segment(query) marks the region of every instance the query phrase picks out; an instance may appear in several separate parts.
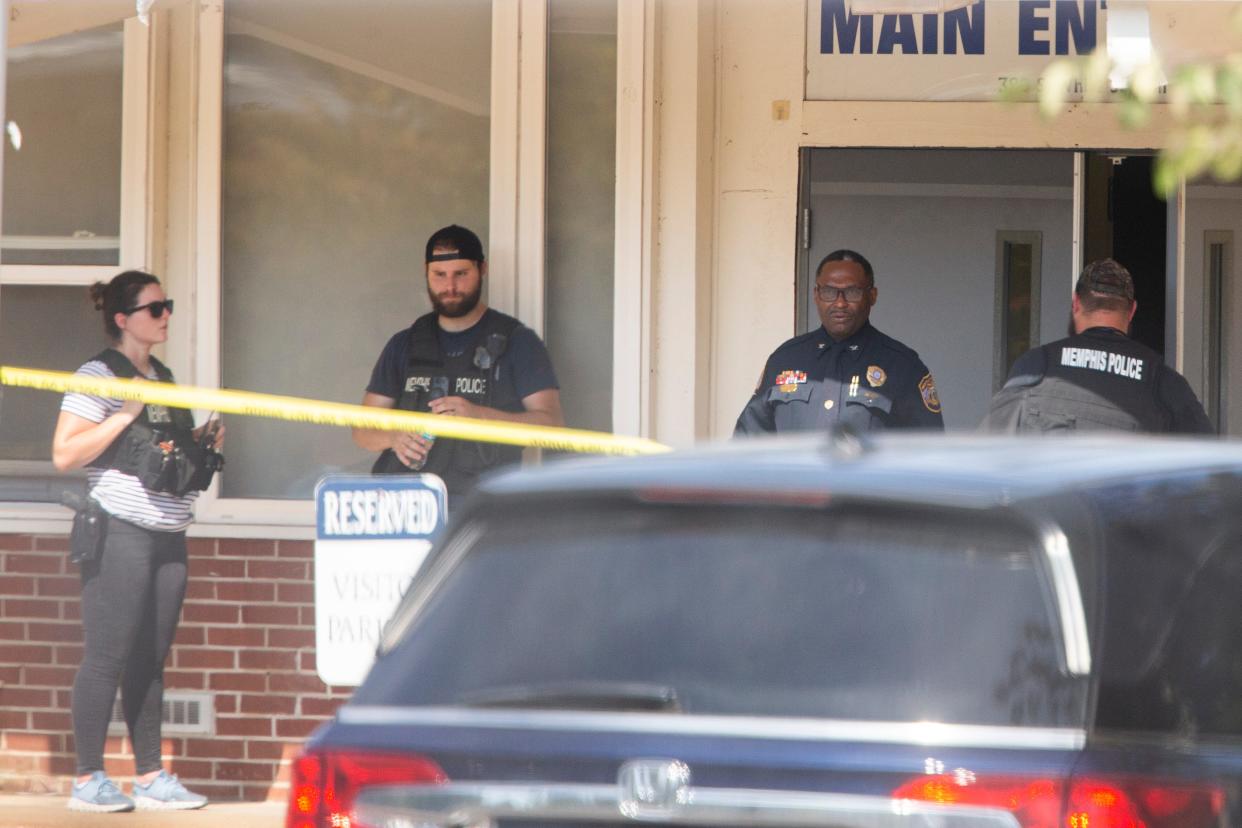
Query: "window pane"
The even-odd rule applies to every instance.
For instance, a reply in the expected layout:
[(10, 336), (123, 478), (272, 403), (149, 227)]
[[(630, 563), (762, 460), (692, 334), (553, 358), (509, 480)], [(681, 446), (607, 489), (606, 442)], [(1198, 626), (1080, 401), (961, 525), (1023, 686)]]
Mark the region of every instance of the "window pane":
[(1028, 350), (1038, 344), (1041, 275), (1041, 232), (1002, 230), (997, 232), (997, 271), (996, 352), (994, 367), (993, 387), (998, 390), (1005, 382), (1014, 363)]
[[(222, 240), (222, 380), (227, 387), (349, 402), (360, 402), (373, 364), (387, 338), (428, 310), (422, 247), (432, 231), (451, 222), (466, 225), (487, 239), (490, 126), (490, 0), (457, 0), (414, 4), (362, 2), (291, 7), (257, 0), (229, 3), (226, 36)], [(222, 483), (224, 497), (308, 498), (319, 475), (333, 471), (366, 471), (374, 459), (353, 445), (348, 430), (237, 417), (229, 422), (229, 459)]]
[(4, 163), (3, 249), (0, 260), (7, 264), (78, 265), (116, 265), (119, 261), (123, 35), (120, 24), (11, 48), (8, 53), (7, 115), (21, 129), (20, 151), (6, 137)]
[(546, 307), (547, 342), (558, 376), (567, 424), (575, 427), (612, 431), (612, 351), (615, 217), (616, 49), (616, 0), (553, 0), (549, 4), (550, 26), (548, 65)]
[(1216, 431), (1220, 432), (1225, 422), (1222, 391), (1223, 379), (1226, 374), (1226, 354), (1223, 321), (1226, 317), (1226, 303), (1231, 297), (1226, 287), (1231, 281), (1232, 259), (1232, 233), (1228, 231), (1207, 232), (1206, 237), (1204, 285), (1204, 360), (1204, 407)]
[(1096, 724), (1101, 728), (1181, 735), (1225, 734), (1235, 738), (1242, 735), (1242, 605), (1237, 598), (1242, 585), (1242, 559), (1236, 554), (1240, 540), (1237, 517), (1242, 506), (1242, 481), (1235, 475), (1223, 473), (1188, 473), (1180, 477), (1140, 479), (1086, 495), (1088, 508), (1105, 517), (1102, 548), (1106, 551), (1100, 577), (1105, 590), (1098, 643), (1092, 643), (1100, 674)]
[(614, 508), (580, 504), (552, 515), (526, 506), (500, 513), (445, 580), (392, 653), (380, 660), (353, 699), (362, 705), (451, 705), (541, 686), (652, 685), (672, 689), (685, 712), (699, 714), (803, 716), (843, 719), (1001, 724), (1070, 725), (1082, 720), (1085, 683), (1060, 671), (1060, 629), (1051, 591), (1043, 580), (1036, 550), (1014, 530), (993, 525), (844, 511), (825, 515), (769, 509), (726, 510), (688, 507), (667, 510)]
[[(66, 371), (73, 371), (108, 344), (100, 315), (89, 301), (85, 287), (6, 286), (0, 289), (0, 363), (19, 367)], [(50, 461), (52, 432), (58, 415), (61, 395), (45, 391), (5, 386), (0, 394), (0, 459)]]

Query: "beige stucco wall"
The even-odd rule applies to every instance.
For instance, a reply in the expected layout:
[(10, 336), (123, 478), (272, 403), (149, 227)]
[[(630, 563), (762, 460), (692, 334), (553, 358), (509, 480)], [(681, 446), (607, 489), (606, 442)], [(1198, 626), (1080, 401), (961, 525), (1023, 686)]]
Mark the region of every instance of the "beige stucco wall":
[[(719, 17), (719, 73), (720, 105), (717, 142), (720, 155), (716, 196), (719, 213), (717, 232), (717, 278), (713, 297), (716, 326), (713, 339), (714, 370), (710, 437), (727, 437), (773, 346), (795, 333), (794, 293), (798, 162), (798, 147), (801, 142), (804, 3), (733, 0), (721, 3)], [(779, 102), (788, 102), (789, 118), (780, 120)]]

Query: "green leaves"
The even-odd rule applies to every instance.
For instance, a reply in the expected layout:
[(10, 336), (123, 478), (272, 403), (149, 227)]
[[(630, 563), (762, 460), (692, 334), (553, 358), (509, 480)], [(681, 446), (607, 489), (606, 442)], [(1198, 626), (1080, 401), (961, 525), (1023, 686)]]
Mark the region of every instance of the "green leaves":
[(1043, 72), (1038, 90), (1039, 112), (1046, 118), (1052, 118), (1061, 112), (1065, 105), (1072, 85), (1080, 75), (1079, 61), (1067, 59), (1059, 59), (1050, 64)]
[(999, 98), (1004, 101), (1017, 102), (1035, 99), (1041, 116), (1052, 120), (1062, 114), (1073, 97), (1088, 106), (1105, 101), (1113, 105), (1119, 122), (1130, 130), (1147, 125), (1156, 106), (1167, 106), (1172, 125), (1154, 166), (1153, 188), (1164, 199), (1175, 193), (1182, 181), (1209, 174), (1224, 182), (1242, 177), (1242, 54), (1233, 54), (1217, 62), (1190, 63), (1176, 67), (1167, 78), (1157, 59), (1138, 66), (1129, 74), (1123, 89), (1110, 89), (1109, 77), (1114, 68), (1103, 48), (1086, 57), (1056, 60), (1046, 67), (1036, 82), (1020, 78), (1008, 79)]

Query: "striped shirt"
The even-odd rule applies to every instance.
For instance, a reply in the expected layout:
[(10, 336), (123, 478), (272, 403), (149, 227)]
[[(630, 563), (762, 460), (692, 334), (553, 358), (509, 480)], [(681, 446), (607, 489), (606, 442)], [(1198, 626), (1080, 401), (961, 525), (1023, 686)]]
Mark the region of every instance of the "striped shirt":
[[(113, 469), (96, 468), (87, 466), (87, 473), (91, 496), (111, 515), (146, 528), (159, 531), (176, 531), (184, 529), (192, 520), (191, 506), (198, 493), (194, 492), (185, 497), (153, 492), (143, 487), (136, 476)], [(123, 404), (121, 400), (79, 393), (69, 392), (62, 399), (61, 410), (98, 424), (120, 410)], [(100, 360), (91, 360), (77, 370), (76, 375), (97, 378), (115, 378), (115, 374)], [(152, 372), (147, 379), (157, 379)]]

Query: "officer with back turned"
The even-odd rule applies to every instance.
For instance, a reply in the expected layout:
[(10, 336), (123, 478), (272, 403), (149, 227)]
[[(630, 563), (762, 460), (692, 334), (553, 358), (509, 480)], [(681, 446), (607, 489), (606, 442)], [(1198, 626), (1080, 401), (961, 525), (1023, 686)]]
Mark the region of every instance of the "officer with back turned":
[(1030, 350), (1016, 361), (1004, 386), (993, 398), (982, 429), (1012, 433), (1105, 430), (1199, 434), (1213, 433), (1212, 425), (1184, 377), (1165, 364), (1158, 353), (1126, 335), (1137, 308), (1133, 281), (1127, 269), (1110, 258), (1090, 263), (1079, 276), (1072, 302), (1072, 336)]
[(755, 392), (736, 422), (735, 435), (822, 429), (840, 422), (863, 432), (903, 427), (943, 430), (941, 403), (931, 374), (914, 350), (873, 328), (868, 319), (877, 298), (873, 268), (866, 258), (852, 250), (837, 250), (824, 258), (816, 271), (815, 302), (822, 325), (818, 329), (783, 343), (769, 358)]

